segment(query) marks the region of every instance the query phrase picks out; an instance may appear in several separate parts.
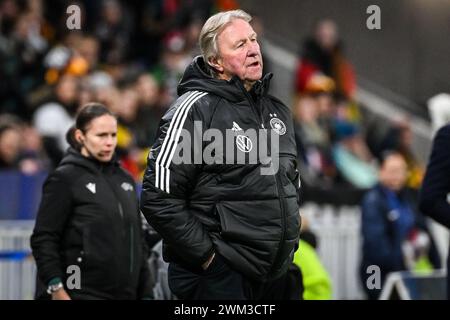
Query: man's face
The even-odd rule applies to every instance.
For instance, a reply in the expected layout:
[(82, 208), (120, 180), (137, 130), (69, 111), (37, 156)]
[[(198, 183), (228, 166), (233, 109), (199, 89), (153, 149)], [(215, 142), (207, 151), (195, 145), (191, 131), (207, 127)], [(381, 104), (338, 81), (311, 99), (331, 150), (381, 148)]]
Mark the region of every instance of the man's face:
[(244, 81), (245, 85), (251, 85), (262, 77), (262, 59), (259, 45), (257, 41), (257, 36), (250, 24), (242, 19), (235, 19), (229, 23), (219, 35), (217, 40), (219, 56), (213, 65), (219, 73), (219, 78), (227, 80), (231, 79), (236, 74), (240, 79)]

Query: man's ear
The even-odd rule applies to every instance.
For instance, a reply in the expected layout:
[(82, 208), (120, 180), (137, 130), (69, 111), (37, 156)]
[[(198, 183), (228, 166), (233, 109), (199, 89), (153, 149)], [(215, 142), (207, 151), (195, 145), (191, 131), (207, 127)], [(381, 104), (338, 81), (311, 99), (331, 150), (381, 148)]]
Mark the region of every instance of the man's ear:
[(217, 73), (223, 73), (224, 68), (223, 68), (222, 64), (222, 60), (220, 58), (214, 57), (210, 57), (208, 61), (209, 66), (214, 69)]

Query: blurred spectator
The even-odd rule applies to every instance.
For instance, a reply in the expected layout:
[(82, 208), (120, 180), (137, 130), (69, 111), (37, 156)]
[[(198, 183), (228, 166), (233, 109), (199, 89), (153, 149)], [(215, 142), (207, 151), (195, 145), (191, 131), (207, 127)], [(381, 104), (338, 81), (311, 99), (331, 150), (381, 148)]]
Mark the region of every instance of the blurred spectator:
[(85, 60), (88, 66), (88, 71), (92, 71), (96, 69), (98, 64), (100, 48), (99, 40), (93, 36), (89, 35), (90, 36), (85, 36), (81, 38), (78, 44), (76, 49), (81, 57)]
[(0, 169), (18, 169), (18, 163), (21, 147), (21, 142), (22, 138), (19, 126), (17, 124), (9, 123), (10, 117), (7, 118), (3, 115), (0, 119)]
[(355, 187), (358, 188), (364, 189), (372, 187), (377, 182), (377, 168), (366, 144), (357, 126), (347, 121), (337, 120), (335, 126), (336, 137), (338, 141), (333, 148), (333, 158), (336, 166), (342, 176)]
[(89, 87), (84, 81), (80, 83), (78, 98), (78, 109), (82, 108), (80, 107), (88, 103), (93, 101), (94, 97), (94, 93), (91, 87)]
[(158, 1), (145, 1), (141, 6), (140, 10), (137, 11), (137, 29), (139, 32), (134, 32), (134, 41), (137, 53), (147, 67), (151, 67), (157, 64), (161, 48), (162, 40), (167, 28), (167, 22), (163, 10), (162, 0)]
[(300, 268), (302, 274), (304, 291), (303, 292), (303, 300), (332, 300), (332, 285), (330, 276), (320, 260), (316, 251), (317, 249), (317, 242), (316, 237), (312, 231), (309, 228), (308, 220), (302, 216), (302, 223), (300, 236), (299, 247), (294, 255), (294, 264)]
[[(376, 169), (372, 163), (372, 158), (363, 139), (363, 133), (358, 130), (360, 123), (360, 116), (348, 99), (340, 95), (333, 95), (330, 88), (310, 88), (305, 92), (297, 97), (293, 110), (294, 114), (294, 125), (299, 161), (299, 167), (302, 178), (302, 189), (304, 200), (321, 203), (328, 203), (336, 205), (355, 205), (359, 204), (366, 189), (376, 182)], [(355, 173), (353, 166), (356, 162)]]
[(25, 124), (17, 117), (5, 114), (0, 116), (0, 169), (18, 170), (26, 174), (35, 174), (49, 169), (49, 161), (43, 149), (41, 138), (35, 129)]
[(160, 86), (154, 77), (150, 74), (143, 74), (138, 77), (135, 87), (139, 98), (139, 105), (136, 120), (136, 143), (139, 148), (147, 148), (152, 145), (156, 137), (159, 122), (163, 114), (165, 108), (161, 105), (160, 96)]
[(95, 99), (95, 101), (101, 102), (105, 104), (109, 109), (115, 113), (119, 110), (120, 110), (121, 104), (121, 92), (116, 86), (112, 86), (110, 87), (106, 87), (96, 92)]
[(39, 88), (38, 93), (42, 90), (41, 99), (50, 99), (45, 97), (49, 85), (51, 86), (57, 83), (66, 75), (77, 77), (83, 77), (94, 71), (97, 66), (98, 58), (98, 41), (94, 38), (90, 36), (86, 36), (79, 32), (69, 32), (64, 38), (63, 42), (53, 47), (47, 54), (44, 59), (44, 65), (47, 69), (45, 73), (46, 86)]
[(421, 185), (424, 173), (424, 166), (417, 159), (412, 150), (412, 143), (413, 135), (412, 133), (409, 119), (398, 119), (391, 124), (391, 127), (382, 142), (381, 149), (382, 153), (386, 150), (394, 150), (402, 154), (407, 164), (408, 174), (406, 185), (411, 188), (418, 189)]
[(359, 126), (361, 126), (363, 121), (362, 115), (360, 111), (359, 106), (353, 101), (340, 94), (336, 94), (334, 97), (335, 103), (335, 115), (338, 120), (344, 120)]
[(372, 121), (367, 124), (366, 135), (366, 140), (371, 152), (372, 152), (377, 159), (381, 159), (384, 152), (390, 150), (394, 150), (402, 154), (408, 165), (408, 173), (407, 186), (414, 189), (418, 189), (420, 187), (424, 173), (424, 165), (418, 160), (413, 151), (413, 135), (410, 123), (410, 119), (406, 117), (401, 117), (391, 121), (379, 120), (380, 119)]
[(28, 125), (24, 125), (22, 132), (23, 132), (22, 137), (23, 137), (21, 154), (19, 158), (19, 170), (23, 173), (30, 175), (32, 175), (42, 171), (48, 171), (51, 169), (51, 165), (50, 160), (47, 155), (44, 149), (43, 143), (41, 137), (35, 128)]
[(156, 67), (155, 72), (164, 83), (164, 88), (170, 98), (170, 102), (174, 101), (177, 97), (177, 86), (186, 68), (191, 62), (193, 58), (193, 54), (187, 50), (185, 38), (181, 32), (173, 32), (168, 34), (164, 42), (164, 48), (162, 53), (160, 65)]
[(186, 43), (186, 49), (193, 57), (201, 54), (200, 48), (198, 44), (198, 41), (201, 30), (201, 28), (203, 25), (203, 21), (199, 19), (194, 19), (185, 27), (184, 32), (184, 36)]
[(43, 136), (45, 148), (48, 154), (51, 158), (54, 166), (58, 164), (62, 157), (63, 153), (69, 145), (65, 140), (65, 135), (67, 131), (74, 123), (74, 116), (78, 108), (79, 80), (74, 76), (66, 74), (60, 78), (54, 89), (54, 94), (51, 100), (38, 108), (34, 114), (33, 123), (39, 133)]
[(7, 112), (16, 114), (24, 118), (28, 118), (28, 112), (26, 102), (26, 94), (38, 84), (38, 79), (42, 68), (40, 61), (48, 46), (47, 40), (42, 33), (45, 22), (43, 19), (40, 1), (32, 2), (22, 2), (19, 6), (19, 2), (9, 0), (0, 2), (0, 62), (0, 78), (9, 80), (3, 81), (0, 85), (0, 112)]
[(135, 124), (137, 119), (139, 104), (139, 97), (137, 91), (134, 89), (133, 84), (129, 84), (120, 90), (120, 103), (117, 104), (117, 109), (113, 110), (118, 117), (117, 145), (116, 152), (121, 162), (122, 167), (130, 173), (133, 177), (136, 180), (140, 179), (140, 172), (139, 165), (140, 155), (137, 146), (135, 132), (136, 131)]
[(15, 21), (19, 17), (20, 13), (23, 8), (20, 7), (18, 2), (14, 0), (5, 0), (0, 2), (0, 14), (1, 18), (0, 24), (1, 30), (3, 35), (8, 36), (10, 35), (14, 27)]
[(228, 5), (236, 5), (236, 3), (231, 3), (235, 1), (226, 0), (228, 1), (198, 0), (193, 0), (189, 1), (166, 1), (166, 7), (172, 11), (172, 27), (175, 29), (183, 29), (187, 26), (194, 21), (198, 20), (205, 21), (209, 17), (213, 10), (224, 11), (231, 10), (233, 9), (221, 9), (220, 5), (224, 2), (228, 2)]
[[(198, 37), (203, 22), (209, 17), (213, 9), (214, 1), (208, 0), (174, 1), (167, 0), (145, 1), (140, 10), (136, 11), (139, 31), (135, 36), (136, 40), (137, 50), (145, 64), (151, 68), (159, 64), (160, 54), (163, 50), (164, 38), (173, 31), (181, 32), (186, 42), (186, 48), (196, 56), (199, 50), (197, 45)], [(150, 47), (148, 43), (152, 44)]]
[(326, 181), (334, 178), (335, 168), (331, 156), (331, 143), (329, 133), (326, 129), (321, 126), (319, 122), (319, 102), (317, 98), (311, 95), (303, 95), (297, 101), (294, 108), (294, 126), (296, 139), (298, 150), (298, 154), (300, 158), (300, 167), (302, 174), (302, 180), (306, 179), (309, 184), (320, 183), (328, 183), (329, 184), (333, 181)]
[(440, 268), (441, 262), (436, 248), (423, 216), (417, 209), (417, 196), (412, 190), (405, 187), (407, 176), (407, 165), (405, 159), (398, 151), (384, 154), (379, 175), (379, 183), (366, 194), (362, 203), (362, 216), (361, 229), (363, 240), (363, 248), (360, 274), (363, 287), (366, 291), (369, 299), (377, 299), (381, 290), (375, 289), (368, 289), (366, 282), (368, 278), (367, 267), (371, 265), (379, 266), (381, 273), (382, 284), (388, 273), (403, 270), (414, 270), (419, 266), (427, 269)]
[(111, 64), (115, 64), (123, 62), (127, 57), (127, 52), (131, 49), (129, 46), (129, 41), (132, 31), (132, 27), (128, 10), (119, 0), (103, 0), (101, 8), (100, 17), (95, 27), (95, 34), (99, 40), (101, 45), (101, 60), (106, 63)]
[(428, 105), (428, 109), (432, 124), (433, 132), (435, 133), (443, 126), (450, 122), (450, 94), (445, 93), (441, 93), (437, 95), (430, 98), (427, 103)]
[(315, 25), (313, 37), (306, 40), (303, 45), (301, 59), (297, 68), (295, 89), (297, 93), (302, 93), (306, 91), (309, 86), (317, 87), (318, 86), (324, 86), (327, 88), (331, 88), (336, 92), (341, 94), (348, 98), (353, 98), (355, 87), (355, 78), (352, 67), (343, 54), (342, 43), (339, 37), (337, 27), (333, 20), (321, 20)]

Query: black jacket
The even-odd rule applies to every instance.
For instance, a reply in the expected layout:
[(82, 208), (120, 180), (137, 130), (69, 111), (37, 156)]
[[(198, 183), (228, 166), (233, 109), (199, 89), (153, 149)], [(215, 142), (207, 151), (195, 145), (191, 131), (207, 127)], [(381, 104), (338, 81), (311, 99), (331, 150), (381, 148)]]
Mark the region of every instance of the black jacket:
[[(450, 205), (449, 201), (450, 185), (450, 124), (447, 124), (437, 132), (433, 142), (432, 150), (420, 193), (420, 208), (422, 212), (447, 228), (450, 228)], [(450, 299), (450, 277), (447, 276), (447, 299)], [(447, 275), (450, 272), (450, 254), (447, 257)]]
[(76, 298), (131, 299), (151, 297), (150, 280), (146, 261), (147, 253), (144, 244), (136, 191), (133, 179), (114, 161), (106, 164), (85, 157), (73, 149), (69, 149), (59, 166), (47, 179), (44, 185), (42, 198), (34, 230), (31, 239), (32, 251), (37, 264), (39, 278), (46, 285), (52, 278), (60, 277), (66, 285), (66, 278), (72, 274), (66, 270), (69, 265), (76, 265), (80, 267), (81, 275), (81, 289), (68, 290), (69, 295)]
[(440, 129), (436, 134), (434, 139), (432, 151), (427, 168), (420, 194), (420, 209), (427, 215), (446, 227), (450, 229), (450, 207), (448, 195), (450, 191), (450, 123)]
[[(246, 91), (241, 80), (235, 77), (228, 81), (211, 78), (202, 57), (197, 57), (186, 70), (178, 88), (179, 97), (162, 118), (156, 140), (150, 152), (141, 195), (141, 209), (148, 221), (164, 238), (164, 257), (166, 261), (176, 262), (188, 268), (198, 269), (214, 251), (221, 255), (231, 266), (248, 277), (261, 281), (277, 277), (287, 270), (297, 246), (300, 223), (298, 198), (299, 176), (297, 169), (296, 150), (292, 118), (289, 108), (267, 93), (271, 74), (256, 83), (250, 93)], [(184, 128), (195, 140), (194, 121), (201, 121), (200, 129), (204, 132), (211, 128), (218, 129), (225, 137), (227, 128), (232, 134), (232, 146), (235, 158), (247, 150), (241, 143), (242, 151), (237, 148), (238, 139), (246, 139), (248, 129), (269, 129), (276, 124), (279, 132), (279, 169), (275, 174), (262, 175), (261, 170), (264, 166), (260, 155), (252, 163), (248, 156), (243, 164), (226, 164), (231, 157), (226, 151), (212, 151), (218, 162), (194, 161), (195, 156), (212, 149), (210, 142), (179, 139)], [(191, 146), (191, 164), (174, 162), (173, 155), (178, 153), (183, 143)], [(269, 146), (271, 141), (248, 135), (254, 147)], [(248, 139), (246, 147), (250, 148)]]

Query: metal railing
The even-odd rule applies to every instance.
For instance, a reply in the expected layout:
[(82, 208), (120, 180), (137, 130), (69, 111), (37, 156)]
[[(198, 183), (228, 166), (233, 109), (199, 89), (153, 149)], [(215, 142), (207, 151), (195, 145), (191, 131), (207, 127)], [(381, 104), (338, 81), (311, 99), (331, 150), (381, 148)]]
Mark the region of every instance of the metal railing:
[(33, 299), (35, 287), (35, 280), (36, 270), (34, 260), (31, 254), (29, 241), (34, 223), (34, 221), (0, 221), (0, 300), (28, 300)]

